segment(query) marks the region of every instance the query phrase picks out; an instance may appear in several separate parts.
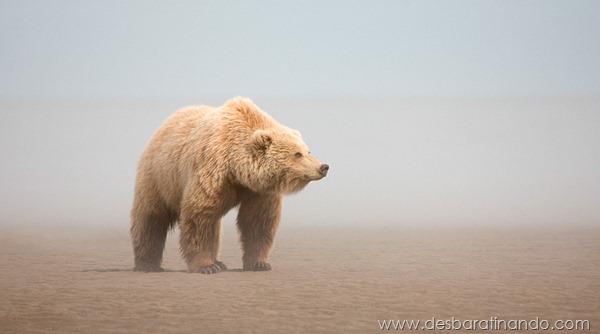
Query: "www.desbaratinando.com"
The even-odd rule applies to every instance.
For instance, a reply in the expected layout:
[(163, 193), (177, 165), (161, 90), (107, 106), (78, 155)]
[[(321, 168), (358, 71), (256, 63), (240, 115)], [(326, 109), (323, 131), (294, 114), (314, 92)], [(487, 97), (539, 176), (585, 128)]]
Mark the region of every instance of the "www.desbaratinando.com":
[(433, 317), (423, 322), (420, 320), (378, 320), (379, 325), (381, 330), (571, 330), (590, 331), (590, 324), (588, 320), (559, 320), (551, 321), (538, 318), (527, 320), (518, 320), (514, 319), (508, 320), (491, 317), (489, 319), (477, 320), (461, 320), (454, 317), (447, 319), (439, 319)]

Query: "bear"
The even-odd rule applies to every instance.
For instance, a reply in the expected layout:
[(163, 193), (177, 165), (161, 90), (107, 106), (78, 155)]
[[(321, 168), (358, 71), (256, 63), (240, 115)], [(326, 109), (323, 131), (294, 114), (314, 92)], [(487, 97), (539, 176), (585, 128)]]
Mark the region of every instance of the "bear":
[(188, 272), (210, 274), (227, 270), (226, 264), (218, 260), (222, 216), (238, 206), (237, 223), (243, 254), (243, 271), (267, 271), (272, 269), (268, 259), (280, 221), (283, 196), (299, 192), (310, 182), (321, 179), (327, 175), (329, 167), (312, 156), (299, 131), (280, 124), (259, 108), (248, 98), (237, 97), (216, 108), (202, 105), (183, 108), (172, 115), (158, 128), (148, 143), (138, 163), (130, 228), (135, 264), (134, 271), (151, 272), (163, 271), (161, 265), (167, 232), (178, 224), (180, 231), (180, 252), (187, 265)]

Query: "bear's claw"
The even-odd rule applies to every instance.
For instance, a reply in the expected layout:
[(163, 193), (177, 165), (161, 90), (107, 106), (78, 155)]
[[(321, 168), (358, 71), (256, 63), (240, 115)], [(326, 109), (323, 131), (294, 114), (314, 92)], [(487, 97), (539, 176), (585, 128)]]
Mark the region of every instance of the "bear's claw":
[(215, 264), (213, 264), (217, 266), (223, 271), (227, 271), (227, 267), (223, 262), (219, 261), (215, 261)]
[(256, 262), (251, 264), (245, 265), (244, 266), (243, 270), (246, 271), (268, 271), (272, 270), (272, 268), (270, 264), (266, 262)]
[(215, 263), (209, 266), (200, 268), (196, 272), (204, 274), (213, 274), (218, 273), (223, 271), (227, 271), (227, 267), (226, 266), (223, 262), (219, 261), (215, 261)]

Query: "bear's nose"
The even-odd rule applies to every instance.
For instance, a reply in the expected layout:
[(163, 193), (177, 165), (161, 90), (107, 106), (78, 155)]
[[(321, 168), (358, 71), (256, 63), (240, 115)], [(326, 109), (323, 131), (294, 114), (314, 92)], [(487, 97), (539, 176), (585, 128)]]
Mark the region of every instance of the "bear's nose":
[(325, 164), (323, 164), (320, 166), (320, 170), (321, 174), (326, 175), (329, 169), (329, 165)]

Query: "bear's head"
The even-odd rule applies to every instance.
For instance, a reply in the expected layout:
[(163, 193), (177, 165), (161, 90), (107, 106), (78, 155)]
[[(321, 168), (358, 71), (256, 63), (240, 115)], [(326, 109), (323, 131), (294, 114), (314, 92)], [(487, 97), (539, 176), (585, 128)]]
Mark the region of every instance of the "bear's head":
[(303, 141), (299, 132), (283, 126), (281, 129), (255, 130), (248, 142), (248, 152), (251, 156), (252, 173), (245, 178), (248, 183), (247, 186), (254, 191), (271, 191), (289, 194), (297, 192), (304, 188), (309, 182), (318, 180), (326, 176), (329, 168), (327, 164), (322, 163), (310, 154), (308, 147)]

